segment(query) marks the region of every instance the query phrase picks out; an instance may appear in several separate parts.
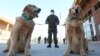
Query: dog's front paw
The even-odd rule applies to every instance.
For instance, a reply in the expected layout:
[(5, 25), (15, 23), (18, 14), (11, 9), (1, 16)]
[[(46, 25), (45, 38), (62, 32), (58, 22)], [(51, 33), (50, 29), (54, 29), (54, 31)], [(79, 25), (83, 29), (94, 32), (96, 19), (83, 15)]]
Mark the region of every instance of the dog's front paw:
[(31, 52), (27, 52), (26, 54), (25, 52), (25, 56), (31, 56)]
[(29, 53), (27, 54), (24, 55), (26, 56), (31, 56)]
[(81, 56), (88, 56), (86, 55), (88, 54), (85, 53), (81, 54)]
[(9, 53), (5, 56), (15, 56), (15, 54)]
[(31, 56), (31, 50), (26, 48), (25, 51), (25, 56)]
[(7, 54), (7, 56), (15, 56), (15, 52), (13, 51), (9, 51)]

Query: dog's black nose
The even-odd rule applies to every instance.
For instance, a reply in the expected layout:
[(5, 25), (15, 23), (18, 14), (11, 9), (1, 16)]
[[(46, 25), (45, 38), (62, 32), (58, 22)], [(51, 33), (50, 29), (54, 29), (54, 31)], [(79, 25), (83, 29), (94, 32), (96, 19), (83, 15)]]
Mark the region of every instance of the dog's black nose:
[(38, 11), (38, 13), (42, 10), (39, 8)]
[(78, 9), (75, 9), (75, 13), (79, 14), (77, 13), (79, 13)]
[(38, 13), (42, 10), (39, 8), (34, 12)]

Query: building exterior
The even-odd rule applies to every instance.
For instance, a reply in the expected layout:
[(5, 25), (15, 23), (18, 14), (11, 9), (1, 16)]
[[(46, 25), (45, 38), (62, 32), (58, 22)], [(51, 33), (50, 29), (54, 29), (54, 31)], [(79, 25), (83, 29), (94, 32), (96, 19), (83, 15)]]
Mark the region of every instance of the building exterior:
[[(100, 0), (75, 0), (73, 5), (79, 5), (81, 7), (82, 11), (82, 19), (84, 20), (84, 24), (83, 24), (85, 32), (85, 36), (88, 37), (89, 37), (93, 40), (100, 40)], [(87, 24), (87, 22), (88, 22), (88, 23)], [(90, 36), (87, 36), (88, 35)]]
[(7, 19), (8, 18), (0, 17), (0, 42), (2, 42), (7, 41), (10, 36), (10, 33), (13, 26), (13, 23), (9, 21), (12, 21)]
[(0, 17), (0, 29), (2, 30), (11, 31), (12, 27), (13, 27), (13, 23), (11, 22), (9, 22), (11, 21), (6, 18), (2, 17)]

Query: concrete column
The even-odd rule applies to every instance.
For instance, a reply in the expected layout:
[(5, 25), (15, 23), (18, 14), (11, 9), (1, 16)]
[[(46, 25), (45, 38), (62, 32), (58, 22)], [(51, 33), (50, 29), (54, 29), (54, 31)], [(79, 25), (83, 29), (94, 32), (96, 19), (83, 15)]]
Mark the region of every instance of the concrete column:
[(9, 23), (7, 23), (6, 29), (8, 32), (9, 28)]

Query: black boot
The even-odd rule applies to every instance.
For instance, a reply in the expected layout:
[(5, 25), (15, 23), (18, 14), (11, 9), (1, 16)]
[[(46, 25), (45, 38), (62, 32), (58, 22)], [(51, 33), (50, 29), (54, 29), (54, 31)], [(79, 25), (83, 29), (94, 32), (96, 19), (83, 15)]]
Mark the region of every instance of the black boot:
[(55, 48), (59, 48), (60, 47), (56, 44), (55, 43)]
[(47, 48), (51, 48), (51, 44), (50, 43), (47, 47)]

